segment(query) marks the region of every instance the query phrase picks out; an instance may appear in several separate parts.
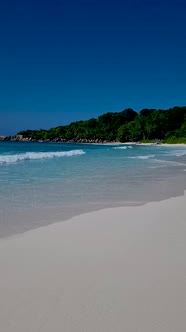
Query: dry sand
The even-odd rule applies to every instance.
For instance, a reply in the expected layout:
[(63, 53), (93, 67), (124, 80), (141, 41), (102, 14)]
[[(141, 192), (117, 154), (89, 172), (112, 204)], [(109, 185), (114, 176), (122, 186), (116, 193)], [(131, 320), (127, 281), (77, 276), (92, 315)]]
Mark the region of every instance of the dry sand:
[(0, 240), (0, 331), (9, 332), (110, 332), (186, 332), (186, 197), (180, 197), (157, 203), (151, 203), (138, 207), (108, 209), (78, 216), (66, 222), (56, 224), (30, 231), (20, 235)]

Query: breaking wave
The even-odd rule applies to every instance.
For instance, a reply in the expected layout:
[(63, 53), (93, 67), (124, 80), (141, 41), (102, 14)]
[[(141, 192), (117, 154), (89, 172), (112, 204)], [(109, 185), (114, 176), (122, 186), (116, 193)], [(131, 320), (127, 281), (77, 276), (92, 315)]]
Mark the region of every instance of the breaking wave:
[(69, 157), (73, 156), (82, 155), (86, 153), (82, 150), (69, 150), (71, 151), (67, 151), (45, 152), (27, 152), (22, 154), (8, 155), (0, 155), (0, 164), (5, 164), (3, 163), (10, 164), (15, 163), (26, 160), (32, 160), (47, 159), (65, 157)]
[(145, 156), (135, 156), (129, 157), (127, 158), (134, 159), (139, 159), (146, 160), (152, 158), (156, 157), (154, 156), (156, 155), (145, 155), (147, 156), (143, 155)]
[(118, 149), (124, 149), (122, 150), (131, 149), (134, 147), (130, 146), (120, 146), (118, 147), (114, 147), (114, 149), (116, 149), (117, 150)]

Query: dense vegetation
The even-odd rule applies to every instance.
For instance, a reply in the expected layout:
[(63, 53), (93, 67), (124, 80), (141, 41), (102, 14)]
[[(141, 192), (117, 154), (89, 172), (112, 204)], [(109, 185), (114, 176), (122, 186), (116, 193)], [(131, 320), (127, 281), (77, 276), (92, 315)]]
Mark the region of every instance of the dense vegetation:
[(69, 125), (61, 126), (47, 130), (39, 129), (41, 130), (28, 130), (19, 132), (18, 135), (22, 135), (26, 138), (38, 140), (75, 141), (73, 142), (90, 141), (118, 141), (122, 142), (131, 141), (156, 141), (160, 140), (164, 142), (175, 143), (181, 142), (182, 143), (186, 143), (186, 107), (176, 107), (166, 110), (143, 109), (138, 113), (131, 109), (126, 109), (121, 112), (115, 113), (107, 113), (100, 116), (96, 119), (92, 118), (91, 120), (74, 122)]

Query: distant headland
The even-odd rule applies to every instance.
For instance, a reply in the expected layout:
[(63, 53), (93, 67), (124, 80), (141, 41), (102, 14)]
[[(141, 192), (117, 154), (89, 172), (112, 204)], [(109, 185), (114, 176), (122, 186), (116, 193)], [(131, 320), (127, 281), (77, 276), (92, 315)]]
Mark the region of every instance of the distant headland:
[(0, 140), (9, 141), (29, 141), (52, 142), (62, 142), (85, 143), (98, 143), (121, 142), (150, 142), (175, 143), (186, 143), (186, 106), (180, 107), (176, 106), (167, 110), (159, 109), (143, 109), (138, 113), (130, 108), (124, 110), (120, 112), (109, 112), (102, 115), (97, 118), (93, 118), (85, 121), (80, 121), (74, 122), (68, 125), (55, 127), (48, 130), (43, 129), (37, 130), (29, 130), (29, 129), (18, 132), (15, 136), (0, 136)]

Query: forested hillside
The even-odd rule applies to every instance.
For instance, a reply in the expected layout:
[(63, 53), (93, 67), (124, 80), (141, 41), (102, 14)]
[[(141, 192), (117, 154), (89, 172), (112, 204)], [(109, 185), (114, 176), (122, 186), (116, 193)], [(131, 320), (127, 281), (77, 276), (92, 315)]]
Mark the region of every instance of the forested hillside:
[(23, 135), (24, 138), (35, 140), (42, 140), (65, 141), (82, 142), (89, 141), (93, 142), (98, 141), (100, 142), (105, 141), (110, 142), (117, 141), (121, 142), (134, 141), (156, 141), (160, 140), (166, 142), (172, 143), (181, 142), (186, 142), (186, 107), (175, 107), (167, 110), (143, 109), (138, 113), (131, 109), (126, 109), (121, 112), (114, 113), (106, 113), (100, 116), (96, 119), (94, 118), (84, 121), (78, 121), (65, 126), (60, 126), (46, 130), (42, 129), (38, 130), (28, 130), (19, 132), (18, 135)]

